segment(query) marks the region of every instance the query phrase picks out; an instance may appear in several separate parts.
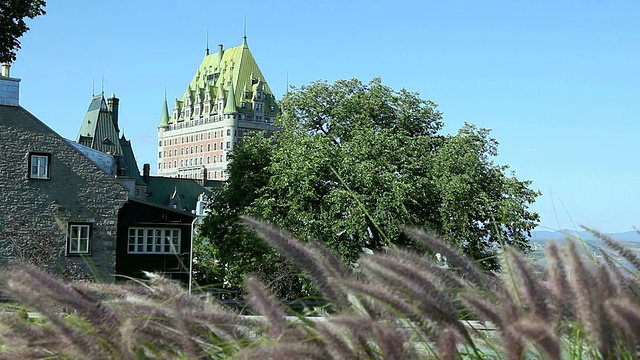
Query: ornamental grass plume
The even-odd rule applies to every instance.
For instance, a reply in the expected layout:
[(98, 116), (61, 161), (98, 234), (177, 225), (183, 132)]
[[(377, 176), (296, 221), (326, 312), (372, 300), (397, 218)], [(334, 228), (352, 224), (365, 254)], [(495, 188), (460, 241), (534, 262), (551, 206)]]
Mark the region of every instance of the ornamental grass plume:
[[(406, 234), (446, 256), (455, 270), (444, 269), (433, 259), (405, 249), (383, 249), (372, 255), (363, 255), (358, 263), (357, 275), (329, 250), (316, 243), (304, 243), (264, 222), (244, 218), (245, 223), (255, 227), (264, 239), (310, 275), (318, 289), (332, 305), (323, 317), (311, 318), (296, 314), (282, 305), (265, 286), (254, 277), (246, 277), (247, 307), (242, 310), (260, 316), (248, 316), (222, 305), (210, 297), (188, 294), (181, 285), (156, 274), (148, 274), (148, 281), (122, 284), (66, 283), (32, 267), (20, 266), (0, 274), (1, 290), (26, 309), (40, 313), (42, 318), (33, 320), (14, 310), (0, 313), (0, 359), (166, 359), (399, 359), (486, 359), (559, 358), (636, 359), (640, 342), (640, 301), (617, 264), (613, 253), (604, 253), (602, 263), (581, 254), (572, 240), (564, 248), (550, 242), (546, 249), (549, 266), (542, 272), (523, 255), (511, 249), (502, 250), (503, 270), (501, 274), (489, 274), (482, 271), (468, 258), (443, 241), (416, 228), (406, 228)], [(635, 254), (612, 239), (604, 240), (616, 254), (633, 263)]]

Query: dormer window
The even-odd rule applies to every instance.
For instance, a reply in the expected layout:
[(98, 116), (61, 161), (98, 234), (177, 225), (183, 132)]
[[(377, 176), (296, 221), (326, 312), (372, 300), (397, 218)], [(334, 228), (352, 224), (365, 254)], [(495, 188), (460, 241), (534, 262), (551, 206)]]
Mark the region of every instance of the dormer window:
[(246, 108), (246, 102), (242, 101), (244, 102), (241, 102), (241, 108), (244, 108), (242, 109)]
[(34, 179), (50, 179), (50, 166), (51, 154), (45, 153), (29, 153), (29, 178)]

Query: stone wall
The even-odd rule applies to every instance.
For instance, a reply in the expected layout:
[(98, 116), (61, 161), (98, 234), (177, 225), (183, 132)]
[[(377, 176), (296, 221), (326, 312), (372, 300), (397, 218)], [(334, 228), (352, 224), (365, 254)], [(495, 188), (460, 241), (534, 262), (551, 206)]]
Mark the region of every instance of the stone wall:
[[(118, 211), (128, 199), (128, 191), (111, 176), (107, 174), (53, 131), (20, 106), (0, 106), (0, 193), (2, 197), (0, 208), (0, 264), (5, 265), (17, 259), (36, 264), (64, 277), (73, 279), (91, 277), (100, 281), (112, 282), (115, 272), (116, 236)], [(67, 237), (69, 222), (90, 223), (92, 227), (90, 243), (91, 254), (87, 256), (67, 255)], [(39, 152), (51, 154), (50, 169), (50, 179), (29, 179), (29, 152)]]

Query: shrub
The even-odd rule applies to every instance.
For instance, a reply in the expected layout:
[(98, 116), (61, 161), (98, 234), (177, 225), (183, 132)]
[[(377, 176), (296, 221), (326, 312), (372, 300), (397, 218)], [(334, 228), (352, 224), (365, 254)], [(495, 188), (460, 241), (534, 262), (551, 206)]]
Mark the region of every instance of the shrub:
[[(45, 358), (140, 359), (149, 358), (330, 359), (497, 358), (518, 359), (528, 356), (551, 358), (635, 358), (640, 332), (640, 305), (634, 289), (612, 257), (605, 253), (604, 261), (589, 267), (572, 240), (564, 250), (554, 243), (547, 244), (548, 269), (537, 269), (517, 251), (506, 249), (502, 255), (504, 273), (495, 276), (479, 270), (475, 264), (439, 238), (413, 228), (405, 228), (406, 235), (425, 247), (446, 257), (451, 268), (445, 269), (429, 258), (406, 250), (392, 248), (360, 258), (357, 277), (331, 252), (317, 244), (302, 244), (287, 234), (260, 221), (244, 218), (269, 243), (305, 271), (332, 307), (322, 318), (289, 317), (287, 309), (255, 278), (247, 278), (248, 306), (261, 317), (242, 316), (207, 297), (187, 294), (181, 286), (151, 273), (147, 283), (116, 285), (89, 283), (65, 283), (30, 266), (3, 272), (2, 281), (3, 288), (15, 301), (41, 314), (44, 320), (35, 322), (16, 312), (4, 312), (0, 328), (1, 359)], [(640, 271), (640, 261), (635, 254), (606, 236), (595, 233), (611, 248)], [(483, 331), (478, 324), (467, 319), (469, 315), (486, 322), (482, 326), (496, 331)]]

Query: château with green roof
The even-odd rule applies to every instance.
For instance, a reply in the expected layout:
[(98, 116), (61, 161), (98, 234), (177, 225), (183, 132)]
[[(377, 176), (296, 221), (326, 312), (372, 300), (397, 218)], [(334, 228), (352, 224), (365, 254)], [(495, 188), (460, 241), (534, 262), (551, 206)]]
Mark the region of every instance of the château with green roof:
[(208, 176), (210, 179), (223, 180), (227, 178), (228, 153), (242, 137), (254, 132), (271, 132), (277, 129), (272, 124), (279, 111), (278, 105), (272, 92), (248, 47), (246, 35), (240, 45), (225, 49), (221, 44), (213, 54), (207, 48), (205, 56), (182, 96), (175, 99), (172, 110), (170, 113), (166, 97), (162, 108), (158, 130), (158, 175), (165, 176), (198, 179)]

